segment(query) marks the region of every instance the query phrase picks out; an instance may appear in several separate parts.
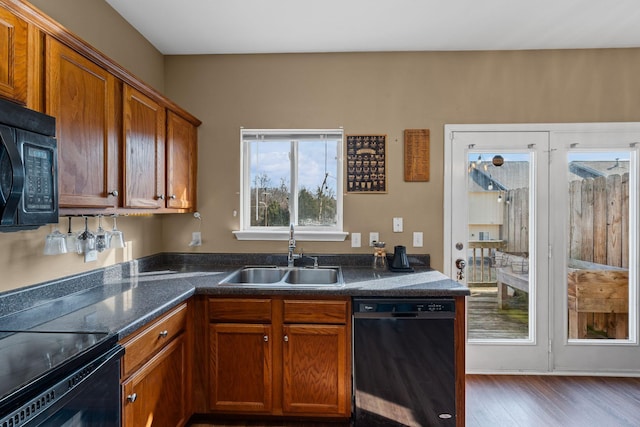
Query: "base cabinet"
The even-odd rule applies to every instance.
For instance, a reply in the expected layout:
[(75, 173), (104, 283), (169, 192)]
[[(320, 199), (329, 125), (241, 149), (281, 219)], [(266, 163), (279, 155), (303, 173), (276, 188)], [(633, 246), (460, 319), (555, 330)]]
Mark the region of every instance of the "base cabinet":
[(349, 400), (347, 362), (348, 358), (345, 326), (339, 325), (288, 325), (284, 326), (283, 377), (283, 412), (299, 414), (309, 413), (318, 414), (337, 414), (346, 416), (350, 413)]
[(266, 413), (272, 410), (272, 375), (271, 362), (272, 358), (271, 341), (271, 325), (249, 324), (214, 324), (210, 324), (210, 365), (213, 379), (210, 392), (211, 406), (213, 410), (236, 412), (257, 412)]
[(351, 409), (350, 299), (319, 300), (272, 297), (274, 298), (210, 298), (208, 302), (209, 378), (209, 412), (238, 415), (247, 414), (258, 414), (279, 416), (349, 418)]
[(122, 366), (122, 411), (123, 427), (182, 427), (186, 424), (192, 412), (191, 399), (192, 383), (191, 364), (193, 340), (191, 330), (191, 304), (181, 304), (149, 325), (142, 328), (120, 342), (126, 348)]
[(186, 424), (188, 417), (186, 406), (186, 381), (185, 370), (186, 350), (184, 336), (180, 336), (170, 343), (151, 360), (127, 380), (123, 385), (123, 425), (127, 427), (163, 426), (182, 426)]

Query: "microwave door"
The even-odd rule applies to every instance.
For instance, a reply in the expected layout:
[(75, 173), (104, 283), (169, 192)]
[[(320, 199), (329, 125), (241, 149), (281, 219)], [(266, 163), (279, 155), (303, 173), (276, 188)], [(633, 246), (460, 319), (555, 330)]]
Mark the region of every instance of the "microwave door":
[(16, 141), (14, 130), (0, 124), (0, 226), (10, 226), (15, 224), (17, 214), (24, 187), (24, 169), (19, 150)]

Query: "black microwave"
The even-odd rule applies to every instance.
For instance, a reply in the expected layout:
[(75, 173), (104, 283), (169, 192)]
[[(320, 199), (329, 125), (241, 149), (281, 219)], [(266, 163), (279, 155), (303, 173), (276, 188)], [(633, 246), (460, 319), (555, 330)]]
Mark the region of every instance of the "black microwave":
[(59, 222), (58, 201), (57, 150), (55, 135), (55, 118), (27, 108), (6, 100), (0, 99), (0, 232), (33, 229), (46, 224)]

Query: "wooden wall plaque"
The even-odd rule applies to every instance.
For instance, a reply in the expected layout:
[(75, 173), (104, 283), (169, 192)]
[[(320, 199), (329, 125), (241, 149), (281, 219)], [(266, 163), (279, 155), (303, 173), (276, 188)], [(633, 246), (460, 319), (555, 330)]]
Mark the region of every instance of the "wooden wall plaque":
[(429, 181), (430, 161), (430, 133), (429, 129), (404, 129), (404, 180), (408, 182), (420, 182)]

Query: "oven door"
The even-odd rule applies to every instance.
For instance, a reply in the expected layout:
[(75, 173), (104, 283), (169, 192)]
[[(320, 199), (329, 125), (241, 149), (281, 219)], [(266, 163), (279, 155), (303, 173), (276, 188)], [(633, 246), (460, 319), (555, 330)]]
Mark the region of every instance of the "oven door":
[(67, 387), (75, 381), (77, 385), (72, 387), (66, 394), (45, 411), (21, 426), (28, 427), (117, 427), (121, 426), (120, 395), (120, 358), (125, 351), (119, 346), (103, 357), (98, 367), (86, 376), (81, 368), (74, 375), (66, 378), (58, 384), (62, 383)]

